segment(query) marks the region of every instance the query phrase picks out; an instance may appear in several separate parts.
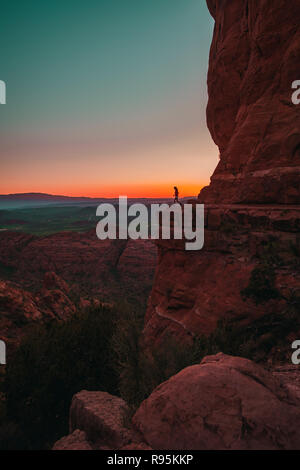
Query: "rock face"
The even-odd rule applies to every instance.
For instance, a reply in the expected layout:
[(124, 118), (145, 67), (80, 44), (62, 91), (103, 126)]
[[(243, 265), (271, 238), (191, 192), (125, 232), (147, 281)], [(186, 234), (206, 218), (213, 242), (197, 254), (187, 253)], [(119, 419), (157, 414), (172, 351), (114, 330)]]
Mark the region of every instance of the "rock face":
[[(246, 325), (263, 316), (282, 312), (288, 308), (289, 298), (293, 295), (300, 296), (300, 241), (299, 237), (300, 219), (300, 210), (291, 207), (251, 206), (206, 206), (205, 217), (205, 242), (202, 251), (186, 252), (181, 241), (158, 240), (159, 257), (152, 292), (149, 300), (144, 330), (144, 339), (146, 343), (160, 342), (166, 334), (176, 335), (180, 339), (188, 339), (195, 335), (208, 334), (212, 333), (221, 319), (229, 320)], [(274, 287), (278, 295), (258, 303), (255, 298), (245, 298), (242, 294), (244, 289), (249, 285), (254, 268), (261, 268), (267, 264), (269, 272), (274, 274)], [(263, 288), (258, 282), (254, 288), (258, 291)]]
[(290, 364), (285, 365), (277, 366), (274, 372), (274, 376), (279, 378), (284, 385), (289, 389), (294, 396), (298, 397), (300, 402), (300, 375), (299, 366)]
[[(297, 81), (300, 55), (300, 12), (298, 0), (292, 0), (287, 8), (284, 1), (261, 0), (208, 0), (208, 7), (216, 21), (209, 59), (207, 123), (212, 136), (220, 151), (220, 161), (211, 179), (210, 185), (201, 191), (197, 201), (206, 205), (204, 249), (197, 252), (186, 252), (181, 242), (158, 240), (159, 258), (145, 322), (144, 338), (149, 344), (162, 339), (166, 332), (181, 338), (213, 332), (220, 318), (247, 323), (264, 315), (282, 312), (289, 308), (288, 300), (292, 294), (300, 298), (299, 258), (300, 205), (300, 106), (292, 103), (292, 82)], [(278, 295), (261, 302), (241, 296), (241, 292), (248, 287), (254, 272), (266, 264), (273, 276)]]
[(207, 119), (209, 130), (220, 151), (220, 161), (212, 177), (210, 186), (203, 189), (199, 198), (204, 202), (241, 203), (278, 203), (283, 204), (300, 203), (300, 187), (299, 183), (300, 169), (300, 105), (292, 105), (292, 82), (300, 79), (298, 67), (300, 56), (300, 12), (298, 0), (290, 0), (287, 8), (285, 0), (247, 0), (243, 1), (207, 0), (208, 7), (215, 20), (215, 26), (209, 61), (208, 82), (209, 100), (207, 110)]
[(225, 355), (221, 353), (214, 356), (208, 356), (200, 364), (186, 368), (155, 389), (147, 400), (143, 402), (133, 418), (133, 423), (148, 444), (154, 449), (179, 450), (203, 450), (240, 449), (244, 450), (277, 449), (300, 449), (300, 437), (299, 424), (300, 420), (299, 397), (274, 375), (249, 360)]

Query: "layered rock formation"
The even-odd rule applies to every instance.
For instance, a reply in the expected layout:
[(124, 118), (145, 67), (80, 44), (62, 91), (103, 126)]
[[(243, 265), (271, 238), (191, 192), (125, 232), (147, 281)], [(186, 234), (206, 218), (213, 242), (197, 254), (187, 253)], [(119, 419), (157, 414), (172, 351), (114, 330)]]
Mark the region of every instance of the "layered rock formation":
[[(264, 315), (283, 312), (290, 309), (289, 299), (293, 296), (300, 299), (299, 255), (300, 203), (300, 106), (292, 105), (292, 82), (297, 79), (300, 50), (300, 34), (299, 29), (300, 11), (298, 1), (292, 0), (287, 8), (284, 1), (258, 0), (239, 1), (209, 0), (208, 7), (215, 20), (215, 26), (209, 61), (207, 123), (212, 136), (220, 151), (220, 161), (211, 179), (211, 184), (202, 190), (196, 203), (205, 203), (205, 247), (199, 252), (186, 252), (181, 242), (159, 240), (159, 259), (146, 317), (144, 336), (146, 342), (160, 341), (166, 333), (188, 339), (192, 336), (211, 333), (221, 319), (233, 320), (236, 324), (250, 322)], [(263, 275), (258, 280), (257, 272), (268, 272), (271, 288), (276, 295), (256, 296), (263, 288)], [(252, 296), (245, 297), (242, 292), (249, 292), (252, 287)]]
[(287, 6), (285, 0), (248, 0), (244, 1), (208, 0), (208, 7), (215, 20), (215, 26), (209, 61), (207, 123), (212, 136), (220, 151), (220, 161), (212, 177), (210, 186), (203, 189), (200, 196), (201, 201), (224, 203), (276, 203), (285, 204), (300, 203), (299, 179), (300, 175), (300, 105), (296, 106), (292, 102), (292, 83), (299, 78), (300, 42), (300, 12), (298, 0), (291, 0)]
[(128, 406), (120, 398), (114, 397), (104, 392), (91, 392), (83, 391), (73, 397), (70, 413), (70, 435), (63, 438), (54, 445), (55, 450), (91, 449), (170, 450), (204, 450), (241, 449), (245, 450), (260, 449), (299, 449), (300, 443), (299, 420), (300, 384), (294, 381), (293, 370), (268, 371), (249, 360), (220, 354), (208, 356), (199, 364), (186, 368), (156, 388), (152, 393), (140, 406), (132, 420), (125, 425), (124, 415)]
[[(298, 209), (285, 207), (219, 206), (207, 206), (205, 213), (205, 239), (204, 248), (200, 251), (187, 252), (182, 241), (158, 241), (159, 258), (152, 291), (149, 301), (144, 330), (145, 342), (161, 341), (166, 333), (185, 339), (198, 335), (212, 333), (221, 319), (247, 324), (265, 315), (283, 312), (288, 307), (289, 299), (300, 294), (300, 240), (299, 236), (300, 222), (300, 214)], [(255, 268), (266, 269), (266, 275), (274, 272), (274, 288), (277, 295), (266, 295), (265, 301), (255, 298), (255, 289), (259, 292), (265, 288), (257, 282), (254, 288), (253, 297), (245, 297), (242, 292), (249, 284)]]
[(7, 231), (0, 233), (0, 338), (8, 343), (9, 349), (18, 343), (21, 337), (33, 323), (51, 319), (66, 320), (74, 313), (79, 306), (81, 310), (104, 301), (111, 303), (119, 299), (138, 301), (143, 302), (149, 293), (152, 283), (156, 259), (156, 248), (151, 241), (138, 240), (134, 241), (98, 240), (94, 231), (86, 233), (63, 232), (48, 236), (39, 237), (19, 232)]

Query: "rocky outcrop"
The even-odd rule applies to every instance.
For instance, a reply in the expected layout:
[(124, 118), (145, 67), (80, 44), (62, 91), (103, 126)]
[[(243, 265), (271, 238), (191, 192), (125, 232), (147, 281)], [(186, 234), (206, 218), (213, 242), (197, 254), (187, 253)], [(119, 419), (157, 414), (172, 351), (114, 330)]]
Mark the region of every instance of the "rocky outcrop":
[(98, 446), (117, 448), (129, 443), (132, 437), (130, 431), (124, 426), (125, 414), (128, 410), (125, 402), (120, 398), (111, 395), (105, 392), (99, 392), (81, 391), (73, 397), (70, 412), (70, 430), (71, 434), (75, 429), (85, 430), (88, 439), (92, 442), (98, 441)]
[(68, 294), (70, 290), (66, 282), (62, 279), (54, 272), (53, 271), (51, 272), (46, 272), (46, 273), (43, 280), (43, 288), (47, 290), (59, 290), (67, 294)]
[(92, 392), (82, 391), (73, 397), (70, 413), (70, 435), (59, 440), (54, 446), (54, 450), (98, 449), (121, 450), (210, 450), (236, 449), (251, 450), (299, 449), (300, 443), (299, 423), (300, 419), (300, 384), (295, 378), (296, 368), (286, 366), (274, 371), (268, 371), (251, 361), (238, 357), (228, 356), (221, 353), (214, 356), (208, 356), (199, 364), (186, 368), (157, 387), (145, 401), (140, 405), (131, 422), (127, 418), (127, 426), (124, 419), (128, 410), (125, 402), (104, 392)]
[(130, 424), (126, 426), (126, 417), (129, 412), (128, 406), (121, 398), (111, 395), (107, 392), (89, 391), (84, 390), (74, 395), (70, 410), (70, 435), (63, 438), (55, 443), (53, 450), (70, 450), (74, 449), (79, 450), (83, 448), (87, 449), (104, 450), (118, 449), (127, 450), (142, 450), (151, 449), (140, 438)]
[(299, 449), (300, 443), (299, 421), (300, 423), (299, 397), (273, 374), (249, 360), (228, 356), (221, 353), (214, 356), (208, 356), (200, 364), (186, 368), (155, 389), (147, 400), (143, 402), (133, 418), (133, 423), (148, 444), (154, 449), (179, 450), (217, 450), (230, 449), (234, 450), (287, 449)]
[[(300, 296), (300, 240), (299, 236), (300, 222), (300, 210), (290, 207), (228, 205), (224, 206), (206, 206), (205, 217), (205, 242), (202, 251), (185, 252), (183, 241), (158, 240), (159, 256), (152, 292), (149, 300), (144, 329), (144, 340), (148, 345), (161, 340), (167, 334), (175, 335), (183, 340), (199, 335), (212, 333), (220, 320), (230, 320), (237, 324), (246, 325), (265, 315), (285, 312), (288, 308), (290, 296)], [(274, 288), (278, 294), (274, 298), (258, 299), (244, 296), (243, 291), (249, 285), (253, 271), (264, 266), (274, 275)], [(255, 289), (259, 292), (263, 287), (257, 282)]]
[(143, 305), (149, 293), (152, 283), (156, 259), (156, 247), (151, 241), (143, 240), (98, 240), (94, 231), (84, 233), (64, 232), (39, 237), (15, 231), (0, 232), (0, 339), (5, 340), (9, 347), (16, 345), (32, 323), (51, 319), (64, 320), (70, 317), (77, 309), (83, 310), (92, 306), (111, 306), (115, 299), (120, 298), (127, 300), (140, 301)]
[(298, 67), (300, 56), (300, 12), (298, 0), (291, 0), (286, 7), (285, 0), (251, 0), (241, 1), (207, 0), (208, 7), (215, 20), (215, 26), (209, 61), (207, 123), (212, 136), (220, 151), (220, 161), (212, 177), (210, 186), (203, 189), (200, 195), (200, 200), (209, 203), (274, 203), (287, 204), (300, 203), (300, 127), (300, 106), (292, 103), (292, 82), (300, 79)]
[(296, 397), (300, 402), (300, 370), (299, 365), (287, 364), (281, 365), (276, 367), (274, 371), (273, 375), (279, 379), (289, 391), (292, 395)]
[(16, 346), (29, 327), (36, 323), (42, 323), (46, 321), (53, 320), (64, 321), (71, 317), (76, 311), (76, 307), (72, 300), (68, 296), (68, 285), (54, 273), (50, 272), (45, 274), (44, 285), (41, 291), (34, 293), (24, 290), (19, 286), (11, 282), (5, 281), (0, 281), (0, 339), (5, 340), (8, 346), (8, 353)]

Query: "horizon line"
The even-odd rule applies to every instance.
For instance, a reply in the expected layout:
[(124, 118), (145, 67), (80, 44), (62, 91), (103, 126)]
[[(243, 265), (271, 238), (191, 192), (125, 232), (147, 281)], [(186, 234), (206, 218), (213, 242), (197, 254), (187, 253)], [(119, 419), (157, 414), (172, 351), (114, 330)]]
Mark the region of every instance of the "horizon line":
[[(116, 196), (82, 196), (84, 195), (79, 196), (75, 196), (63, 194), (55, 194), (39, 192), (23, 192), (19, 193), (12, 193), (0, 194), (0, 197), (25, 196), (43, 196), (63, 198), (78, 199), (118, 199), (121, 197), (126, 197), (129, 199), (173, 199), (173, 196), (127, 196), (123, 194)], [(183, 196), (182, 199), (188, 198), (197, 197), (196, 195), (191, 195), (187, 196)]]

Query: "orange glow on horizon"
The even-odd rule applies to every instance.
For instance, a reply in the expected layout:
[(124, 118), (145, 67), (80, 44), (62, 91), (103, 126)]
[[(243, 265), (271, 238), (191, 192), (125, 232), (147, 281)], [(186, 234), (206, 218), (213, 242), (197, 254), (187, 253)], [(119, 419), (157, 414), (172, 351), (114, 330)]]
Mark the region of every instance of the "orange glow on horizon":
[(154, 184), (148, 184), (150, 183), (130, 185), (129, 184), (111, 185), (97, 185), (97, 187), (89, 186), (76, 187), (76, 189), (72, 189), (67, 187), (64, 188), (56, 186), (51, 186), (44, 188), (32, 187), (26, 187), (16, 188), (12, 191), (8, 192), (0, 192), (2, 194), (31, 193), (45, 193), (53, 195), (60, 195), (74, 197), (108, 198), (117, 198), (120, 196), (126, 196), (129, 198), (172, 198), (174, 192), (173, 188), (176, 184), (179, 190), (179, 197), (197, 196), (202, 188), (210, 182), (198, 183), (180, 183), (180, 181), (175, 181), (174, 183)]

